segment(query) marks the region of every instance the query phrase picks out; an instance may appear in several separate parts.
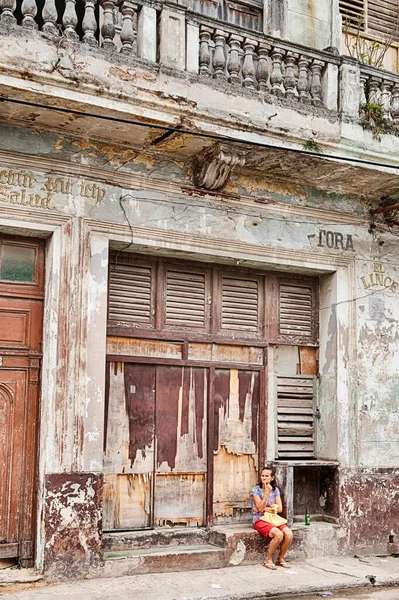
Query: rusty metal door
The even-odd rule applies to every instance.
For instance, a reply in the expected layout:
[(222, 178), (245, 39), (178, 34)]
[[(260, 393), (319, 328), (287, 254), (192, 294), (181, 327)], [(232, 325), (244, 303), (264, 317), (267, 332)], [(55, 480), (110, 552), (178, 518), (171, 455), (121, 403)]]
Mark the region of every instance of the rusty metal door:
[(41, 354), (44, 264), (44, 249), (42, 241), (26, 241), (14, 238), (0, 237), (0, 558), (18, 556), (23, 567), (33, 564), (34, 524), (34, 513), (36, 482), (37, 439), (39, 404), (39, 371)]

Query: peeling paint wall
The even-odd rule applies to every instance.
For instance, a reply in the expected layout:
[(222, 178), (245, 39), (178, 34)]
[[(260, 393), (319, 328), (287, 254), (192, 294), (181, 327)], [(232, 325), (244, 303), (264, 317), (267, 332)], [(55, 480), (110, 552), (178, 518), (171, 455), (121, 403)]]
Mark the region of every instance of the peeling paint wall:
[(102, 475), (93, 473), (67, 473), (46, 475), (45, 484), (44, 516), (45, 522), (44, 559), (44, 565), (47, 576), (51, 579), (63, 579), (80, 578), (99, 565), (101, 561)]
[[(192, 162), (180, 156), (144, 151), (136, 155), (119, 147), (47, 134), (41, 136), (2, 126), (2, 144), (13, 149), (1, 155), (0, 172), (7, 172), (1, 195), (1, 229), (14, 234), (17, 227), (30, 228), (31, 234), (51, 236), (47, 245), (47, 271), (40, 457), (40, 509), (37, 562), (55, 577), (65, 575), (69, 566), (78, 575), (88, 571), (100, 558), (101, 508), (96, 485), (89, 516), (75, 499), (90, 493), (86, 473), (104, 473), (104, 524), (106, 528), (174, 524), (202, 525), (206, 478), (205, 376), (180, 374), (163, 387), (173, 387), (174, 403), (159, 413), (177, 435), (159, 439), (159, 460), (154, 481), (155, 448), (147, 413), (137, 407), (129, 391), (135, 385), (134, 376), (122, 363), (111, 363), (107, 384), (105, 378), (108, 248), (197, 260), (320, 276), (320, 329), (317, 442), (317, 458), (340, 462), (340, 518), (349, 540), (347, 548), (363, 544), (362, 537), (383, 549), (389, 529), (380, 530), (356, 485), (372, 487), (374, 502), (387, 502), (384, 495), (389, 490), (386, 517), (395, 536), (395, 510), (398, 455), (398, 357), (397, 256), (399, 245), (395, 236), (386, 231), (368, 232), (368, 204), (355, 195), (329, 194), (301, 185), (246, 173), (234, 174), (226, 192), (212, 195), (195, 190), (191, 185)], [(259, 441), (257, 433), (259, 382), (254, 372), (220, 370), (216, 383), (219, 403), (215, 414), (214, 465), (215, 474), (214, 503), (215, 523), (248, 522), (248, 491), (257, 478)], [(267, 460), (274, 460), (276, 445), (269, 439), (275, 435), (275, 374), (296, 374), (298, 349), (274, 349), (269, 352), (268, 445)], [(107, 353), (182, 359), (182, 344), (109, 337)], [(228, 360), (258, 365), (260, 352), (247, 346), (240, 356), (233, 345), (222, 348), (203, 341), (187, 347), (189, 360)], [(64, 544), (65, 512), (69, 510), (73, 551)], [(88, 523), (86, 539), (81, 539), (74, 523)], [(392, 468), (392, 479), (382, 476), (382, 468)], [(174, 486), (177, 501), (172, 503), (167, 491)], [(113, 402), (104, 407), (107, 385)], [(158, 489), (154, 504), (151, 496), (153, 485)], [(308, 489), (318, 488), (312, 478)], [(134, 434), (140, 422), (140, 436)]]

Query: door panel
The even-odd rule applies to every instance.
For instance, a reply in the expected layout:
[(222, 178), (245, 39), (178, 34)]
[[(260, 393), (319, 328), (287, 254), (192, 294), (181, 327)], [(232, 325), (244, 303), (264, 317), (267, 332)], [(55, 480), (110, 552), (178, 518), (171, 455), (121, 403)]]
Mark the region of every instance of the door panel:
[(169, 525), (202, 526), (205, 521), (206, 470), (206, 412), (208, 388), (208, 371), (204, 368), (172, 366), (158, 366), (156, 368), (156, 414), (157, 448), (155, 494), (155, 526)]
[(103, 518), (105, 530), (151, 527), (152, 523), (152, 495), (151, 491), (154, 466), (155, 371), (155, 365), (150, 365), (115, 362), (109, 362), (107, 366), (107, 403), (104, 469), (104, 499)]
[(216, 369), (214, 383), (214, 437), (213, 441), (214, 457), (213, 473), (214, 477), (213, 496), (213, 521), (214, 525), (235, 522), (249, 522), (249, 491), (256, 481), (258, 466), (258, 437), (260, 382), (260, 372), (232, 369)]

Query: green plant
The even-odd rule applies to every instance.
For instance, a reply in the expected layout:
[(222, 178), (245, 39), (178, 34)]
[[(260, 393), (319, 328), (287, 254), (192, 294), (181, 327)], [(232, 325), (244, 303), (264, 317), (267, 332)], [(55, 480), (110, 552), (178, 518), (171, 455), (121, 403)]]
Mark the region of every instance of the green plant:
[(390, 127), (390, 122), (384, 117), (383, 108), (381, 104), (372, 102), (368, 100), (360, 106), (360, 114), (361, 124), (364, 129), (372, 132), (374, 138), (381, 142), (381, 133), (388, 130)]
[(312, 138), (303, 143), (303, 149), (307, 151), (312, 152), (323, 153), (323, 149), (322, 148), (315, 139)]

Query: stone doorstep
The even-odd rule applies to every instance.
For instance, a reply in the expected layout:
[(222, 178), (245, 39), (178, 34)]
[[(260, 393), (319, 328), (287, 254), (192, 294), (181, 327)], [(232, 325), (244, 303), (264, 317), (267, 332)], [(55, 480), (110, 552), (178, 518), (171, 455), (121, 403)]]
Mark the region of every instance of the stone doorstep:
[[(230, 526), (217, 526), (211, 529), (197, 529), (193, 530), (181, 529), (128, 532), (104, 534), (104, 566), (95, 571), (94, 577), (110, 577), (137, 574), (218, 568), (232, 566), (257, 564), (263, 561), (267, 545), (263, 537), (251, 527), (246, 525), (232, 525)], [(338, 554), (337, 533), (337, 526), (326, 523), (314, 523), (308, 527), (301, 524), (293, 524), (294, 542), (289, 552), (290, 559), (296, 560)]]
[(133, 550), (129, 551), (107, 552), (104, 556), (104, 566), (97, 570), (92, 576), (104, 578), (160, 572), (187, 571), (222, 568), (226, 566), (226, 553), (223, 548), (207, 545), (199, 545), (197, 546), (187, 546)]

